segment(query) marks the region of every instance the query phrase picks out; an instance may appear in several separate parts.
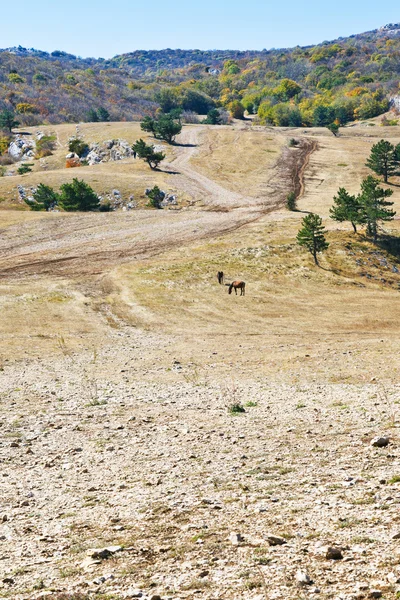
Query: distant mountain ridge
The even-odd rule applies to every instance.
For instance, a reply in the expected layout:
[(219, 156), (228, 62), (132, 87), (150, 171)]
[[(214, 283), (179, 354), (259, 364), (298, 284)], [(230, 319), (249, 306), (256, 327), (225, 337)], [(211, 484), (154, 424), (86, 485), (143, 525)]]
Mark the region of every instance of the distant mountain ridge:
[[(114, 120), (142, 118), (145, 114), (152, 114), (160, 104), (160, 91), (168, 87), (171, 91), (172, 104), (200, 112), (213, 105), (229, 106), (234, 102), (243, 103), (246, 109), (255, 112), (266, 99), (270, 99), (273, 108), (277, 103), (302, 103), (301, 118), (304, 124), (311, 123), (310, 110), (306, 105), (311, 98), (315, 104), (334, 103), (339, 95), (364, 96), (378, 113), (386, 108), (381, 98), (397, 95), (400, 70), (400, 23), (391, 23), (371, 31), (303, 47), (263, 50), (184, 50), (180, 49), (138, 50), (108, 58), (82, 58), (60, 50), (49, 52), (19, 46), (0, 50), (0, 109), (7, 107), (20, 112), (19, 121), (28, 124), (84, 120), (91, 109), (106, 108)], [(301, 90), (295, 97), (276, 92), (281, 81), (286, 79), (296, 82)], [(356, 118), (369, 112), (363, 111), (357, 116), (358, 101), (353, 100), (348, 112)], [(270, 113), (262, 119), (277, 123)], [(197, 102), (187, 100), (188, 95), (193, 98), (197, 93)], [(173, 99), (174, 93), (177, 98), (184, 95), (185, 101)]]

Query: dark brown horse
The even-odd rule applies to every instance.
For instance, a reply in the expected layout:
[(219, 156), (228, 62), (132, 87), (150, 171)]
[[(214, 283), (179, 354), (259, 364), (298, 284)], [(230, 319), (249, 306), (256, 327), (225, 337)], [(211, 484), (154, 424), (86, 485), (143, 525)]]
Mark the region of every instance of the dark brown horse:
[(229, 287), (228, 293), (231, 294), (233, 289), (235, 290), (235, 294), (237, 295), (237, 291), (239, 288), (241, 292), (240, 295), (243, 296), (245, 295), (245, 282), (243, 281), (237, 280), (239, 281), (235, 281), (230, 284)]
[(217, 276), (218, 282), (221, 286), (223, 284), (224, 280), (224, 275), (223, 271), (218, 271)]

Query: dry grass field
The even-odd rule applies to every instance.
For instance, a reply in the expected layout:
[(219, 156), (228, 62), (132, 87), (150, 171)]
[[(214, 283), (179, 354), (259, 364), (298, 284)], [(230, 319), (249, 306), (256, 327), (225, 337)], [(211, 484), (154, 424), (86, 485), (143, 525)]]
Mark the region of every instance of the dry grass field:
[[(139, 161), (130, 160), (65, 170), (66, 141), (76, 131), (72, 124), (41, 129), (56, 132), (59, 149), (31, 174), (0, 179), (0, 322), (0, 597), (18, 600), (121, 600), (125, 598), (236, 600), (399, 598), (400, 588), (399, 506), (400, 498), (399, 440), (400, 254), (396, 241), (400, 236), (398, 218), (384, 226), (386, 236), (375, 247), (362, 230), (355, 236), (348, 225), (328, 220), (332, 197), (341, 185), (355, 193), (368, 170), (364, 165), (372, 143), (382, 137), (400, 142), (399, 127), (381, 128), (378, 120), (346, 128), (337, 139), (326, 130), (251, 129), (247, 123), (224, 127), (187, 126), (159, 172), (152, 172)], [(141, 207), (131, 211), (96, 214), (32, 213), (16, 200), (15, 185), (33, 186), (42, 181), (56, 187), (74, 176), (83, 177), (101, 194), (118, 187), (124, 195), (134, 193)], [(322, 214), (330, 245), (317, 268), (308, 254), (296, 244), (296, 235), (306, 210)], [(131, 142), (142, 135), (136, 123), (80, 124), (86, 141), (122, 138)], [(158, 211), (145, 208), (144, 189), (154, 184), (178, 194), (178, 208)], [(246, 296), (228, 295), (228, 286), (218, 284), (216, 274), (222, 268), (227, 280), (245, 279)], [(288, 191), (299, 190), (298, 213), (283, 208)], [(400, 179), (392, 178), (393, 200), (400, 215)], [(387, 436), (390, 442), (383, 449), (370, 445), (374, 436)], [(327, 559), (327, 546), (340, 550), (340, 560)], [(291, 136), (300, 140), (300, 149), (287, 148)]]

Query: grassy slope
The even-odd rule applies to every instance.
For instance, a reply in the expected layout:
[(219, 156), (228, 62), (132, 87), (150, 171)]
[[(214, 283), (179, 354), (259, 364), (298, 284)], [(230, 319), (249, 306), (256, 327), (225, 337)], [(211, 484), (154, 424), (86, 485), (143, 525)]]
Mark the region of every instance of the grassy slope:
[[(104, 275), (81, 275), (52, 278), (49, 272), (36, 282), (11, 281), (3, 283), (3, 309), (8, 318), (2, 324), (3, 353), (9, 352), (12, 337), (16, 357), (26, 353), (52, 352), (59, 336), (67, 336), (72, 346), (104, 343), (104, 328), (108, 322), (115, 326), (120, 318), (156, 331), (179, 335), (177, 351), (201, 364), (207, 353), (218, 350), (218, 364), (223, 371), (234, 360), (245, 373), (256, 365), (260, 371), (297, 377), (301, 373), (331, 379), (364, 381), (379, 371), (381, 377), (392, 378), (393, 367), (390, 357), (398, 350), (399, 328), (397, 316), (400, 309), (398, 265), (397, 257), (375, 248), (361, 236), (354, 237), (347, 226), (328, 221), (330, 248), (322, 260), (323, 269), (315, 268), (309, 256), (296, 246), (295, 238), (303, 213), (280, 211), (271, 214), (235, 232), (204, 242), (177, 241), (174, 248), (152, 258), (131, 260), (120, 266), (104, 266)], [(316, 137), (320, 149), (313, 156), (306, 174), (306, 193), (299, 203), (300, 210), (316, 210), (326, 217), (338, 185), (345, 185), (354, 192), (366, 171), (364, 163), (371, 142), (384, 135), (398, 140), (399, 128), (358, 127), (345, 129), (341, 137), (335, 138), (323, 130), (309, 130), (306, 135)], [(220, 184), (257, 193), (261, 186), (260, 149), (256, 131), (208, 129), (193, 161), (197, 168), (210, 175)], [(96, 184), (124, 189), (119, 168), (136, 188), (147, 186), (149, 173), (138, 163), (130, 162), (79, 169), (79, 175)], [(23, 244), (34, 238), (37, 219), (72, 219), (76, 228), (74, 215), (39, 215), (26, 212), (0, 211), (2, 228), (20, 220), (29, 224)], [(227, 295), (227, 289), (216, 284), (216, 273), (221, 267), (229, 278), (244, 278), (247, 283), (246, 299)], [(46, 181), (55, 184), (71, 176), (64, 168), (46, 172)], [(120, 135), (136, 137), (135, 125), (112, 124), (109, 131), (122, 127)], [(280, 147), (282, 132), (276, 131), (276, 145), (266, 137), (265, 148)], [(230, 152), (225, 173), (219, 139)], [(355, 357), (350, 362), (341, 358), (342, 348), (352, 348)], [(395, 206), (400, 213), (400, 192), (393, 186)], [(86, 131), (84, 136), (97, 138), (98, 125)], [(61, 142), (68, 137), (70, 131), (64, 125), (59, 132)], [(194, 215), (189, 211), (178, 218), (186, 218), (189, 228)], [(163, 223), (165, 212), (158, 216), (155, 212), (151, 221)], [(24, 182), (36, 180), (38, 173), (23, 177)], [(387, 229), (397, 231), (399, 223), (395, 220)], [(15, 179), (7, 178), (1, 185), (15, 184)], [(120, 217), (114, 214), (112, 224), (114, 230)], [(117, 238), (116, 249), (126, 240)], [(244, 155), (250, 169), (243, 169)], [(102, 224), (96, 222), (96, 237)]]

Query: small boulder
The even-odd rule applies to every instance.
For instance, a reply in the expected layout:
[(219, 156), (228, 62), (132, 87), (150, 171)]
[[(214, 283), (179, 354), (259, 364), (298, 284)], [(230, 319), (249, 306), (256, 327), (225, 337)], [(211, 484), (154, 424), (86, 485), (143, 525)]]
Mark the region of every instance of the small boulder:
[(241, 534), (239, 533), (231, 532), (229, 536), (229, 541), (230, 541), (232, 545), (239, 545), (242, 541), (243, 543), (243, 538)]
[(339, 560), (343, 559), (343, 555), (340, 549), (341, 548), (333, 547), (327, 547), (325, 557), (330, 560)]
[(300, 586), (310, 585), (313, 583), (311, 579), (308, 574), (304, 571), (298, 570), (295, 577), (297, 582)]
[(370, 443), (371, 446), (381, 448), (388, 446), (389, 442), (389, 438), (387, 437), (377, 437), (373, 439), (372, 439)]
[(267, 533), (266, 538), (270, 546), (274, 546), (283, 545), (287, 543), (287, 541), (283, 538), (272, 534), (268, 534)]

